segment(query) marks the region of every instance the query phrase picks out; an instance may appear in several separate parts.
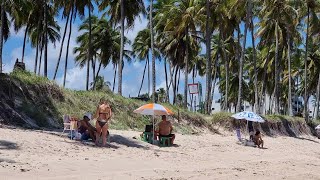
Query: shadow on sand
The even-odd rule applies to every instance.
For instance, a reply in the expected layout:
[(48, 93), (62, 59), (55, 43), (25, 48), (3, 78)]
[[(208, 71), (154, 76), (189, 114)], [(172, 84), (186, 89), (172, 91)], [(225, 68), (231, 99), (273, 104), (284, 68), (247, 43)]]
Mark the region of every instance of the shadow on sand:
[(126, 137), (124, 137), (120, 135), (113, 135), (111, 134), (110, 140), (111, 138), (111, 143), (115, 143), (120, 145), (124, 145), (128, 147), (140, 148), (145, 149), (149, 149), (149, 148), (144, 146), (140, 144), (138, 140), (134, 140)]
[(18, 150), (19, 148), (17, 144), (16, 143), (4, 140), (0, 140), (0, 150)]
[[(110, 143), (107, 143), (106, 147), (116, 149), (120, 148), (119, 144), (120, 145), (123, 145), (127, 147), (140, 148), (148, 150), (149, 148), (140, 144), (138, 140), (133, 140), (129, 138), (121, 136), (122, 135), (112, 135), (111, 133), (110, 138)], [(64, 135), (65, 136), (61, 136), (65, 139), (60, 142), (63, 142), (73, 144), (77, 144), (83, 146), (90, 146), (96, 148), (101, 148), (100, 146), (96, 146), (94, 142), (92, 141), (78, 141), (74, 140), (67, 141), (66, 139), (70, 139), (68, 137)]]

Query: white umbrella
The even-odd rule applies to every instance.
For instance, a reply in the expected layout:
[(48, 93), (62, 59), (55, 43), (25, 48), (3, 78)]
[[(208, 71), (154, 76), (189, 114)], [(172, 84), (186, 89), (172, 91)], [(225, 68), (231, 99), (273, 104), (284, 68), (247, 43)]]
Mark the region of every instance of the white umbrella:
[(266, 121), (263, 118), (257, 114), (253, 112), (247, 111), (242, 111), (244, 112), (237, 113), (231, 116), (232, 117), (239, 120), (245, 120), (249, 121), (262, 123)]
[(319, 130), (320, 130), (320, 124), (314, 129)]
[(171, 110), (159, 104), (151, 103), (152, 104), (147, 104), (142, 106), (132, 112), (144, 115), (152, 115), (153, 117), (153, 135), (152, 139), (154, 140), (154, 133), (155, 125), (154, 116), (157, 115), (171, 115), (174, 113)]

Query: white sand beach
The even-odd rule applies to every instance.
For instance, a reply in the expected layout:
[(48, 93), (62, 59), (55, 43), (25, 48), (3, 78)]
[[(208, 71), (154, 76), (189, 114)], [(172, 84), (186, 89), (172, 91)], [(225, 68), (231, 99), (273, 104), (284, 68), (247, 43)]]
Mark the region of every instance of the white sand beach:
[(203, 134), (199, 135), (182, 135), (178, 134), (175, 142), (177, 146), (160, 148), (132, 138), (139, 136), (139, 132), (111, 130), (111, 142), (110, 147), (101, 148), (75, 141), (46, 132), (27, 130), (0, 128), (0, 179), (71, 179), (171, 179), (175, 180), (194, 179), (309, 179), (320, 179), (320, 140), (313, 137), (294, 138), (290, 137), (264, 137), (266, 149), (261, 149), (239, 145), (232, 133), (226, 132), (222, 135)]

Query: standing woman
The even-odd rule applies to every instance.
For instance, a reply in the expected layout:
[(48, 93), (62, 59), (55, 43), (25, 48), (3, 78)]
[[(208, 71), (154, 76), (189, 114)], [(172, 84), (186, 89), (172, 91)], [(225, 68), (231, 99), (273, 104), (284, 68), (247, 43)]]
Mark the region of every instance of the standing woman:
[(106, 141), (108, 130), (108, 122), (110, 119), (112, 115), (111, 107), (110, 106), (104, 98), (100, 99), (100, 103), (97, 108), (95, 116), (97, 118), (96, 127), (96, 139), (95, 143), (97, 146), (100, 138), (100, 136), (102, 136), (102, 146), (104, 146), (106, 145)]

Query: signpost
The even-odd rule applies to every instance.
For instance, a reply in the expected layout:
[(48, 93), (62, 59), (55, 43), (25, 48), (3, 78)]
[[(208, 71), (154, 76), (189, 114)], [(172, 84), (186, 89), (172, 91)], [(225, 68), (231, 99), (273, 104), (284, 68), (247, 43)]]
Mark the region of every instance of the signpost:
[[(198, 95), (198, 96), (199, 106), (198, 104), (199, 110), (202, 114), (203, 112), (204, 108), (202, 100), (202, 86), (200, 82), (196, 83), (188, 84), (189, 92), (190, 95)], [(194, 109), (196, 112), (196, 97), (194, 100)], [(191, 96), (190, 99), (191, 101)], [(191, 103), (192, 105), (192, 102)], [(191, 108), (192, 110), (192, 107)]]

